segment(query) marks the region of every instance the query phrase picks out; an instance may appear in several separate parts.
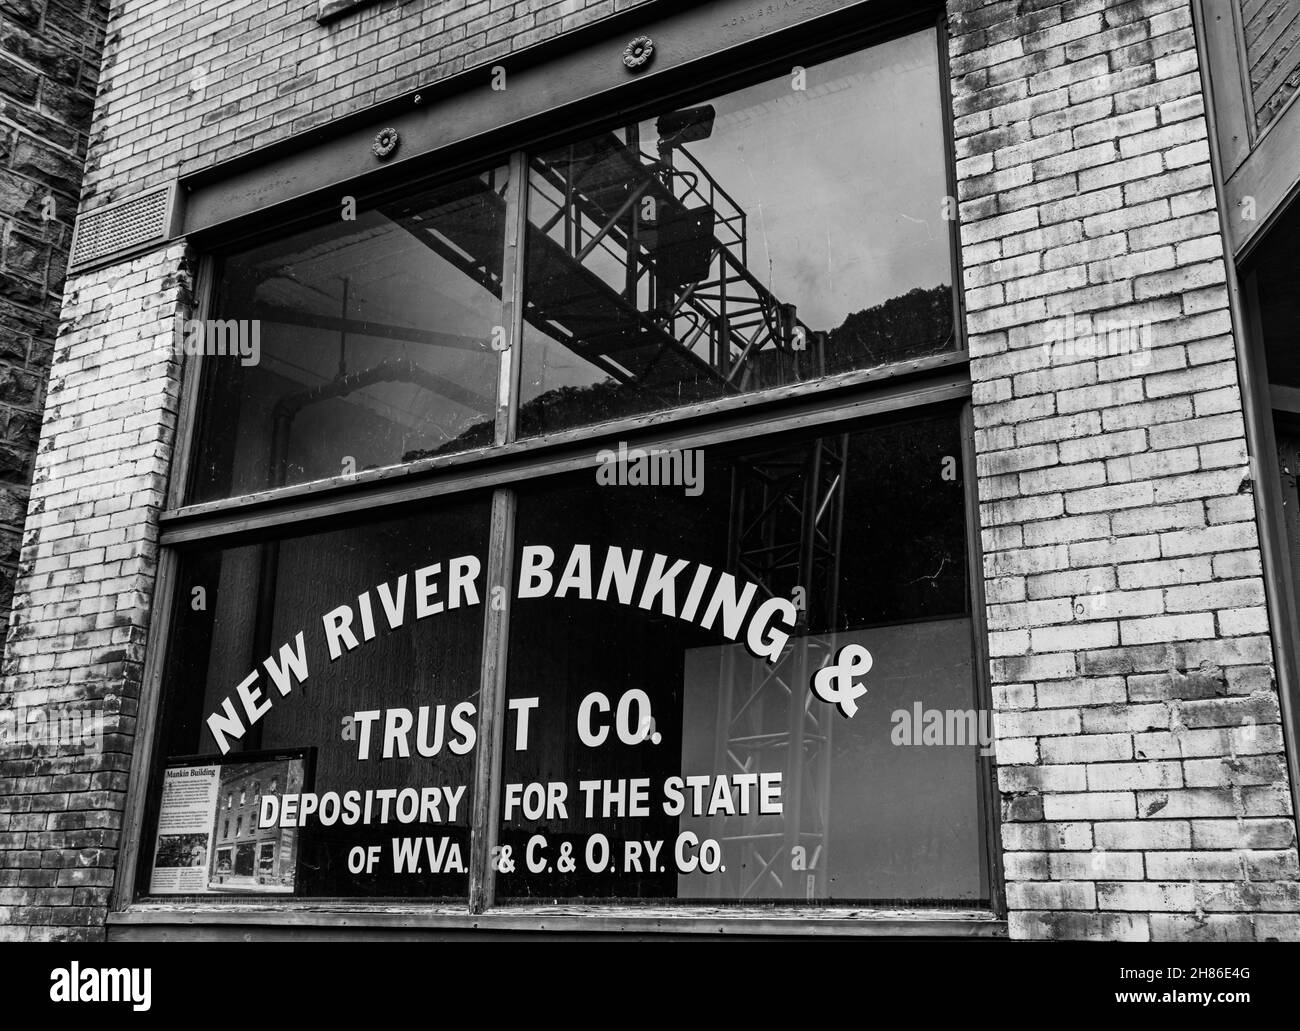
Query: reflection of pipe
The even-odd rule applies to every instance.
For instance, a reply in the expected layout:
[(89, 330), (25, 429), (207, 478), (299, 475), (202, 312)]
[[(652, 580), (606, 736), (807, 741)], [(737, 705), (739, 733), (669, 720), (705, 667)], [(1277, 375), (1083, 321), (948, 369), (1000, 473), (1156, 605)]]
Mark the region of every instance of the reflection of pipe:
[(792, 303), (778, 303), (778, 319), (781, 330), (782, 342), (787, 350), (793, 350), (797, 325), (797, 306)]
[(426, 388), (460, 404), (483, 411), (492, 411), (493, 399), (473, 391), (424, 368), (409, 358), (388, 359), (361, 371), (344, 375), (299, 393), (281, 399), (275, 406), (275, 417), (291, 419), (304, 408), (321, 401), (344, 396), (364, 387), (381, 382), (409, 382)]
[(347, 374), (279, 400), (273, 408), (272, 446), (268, 488), (273, 489), (284, 485), (287, 478), (287, 456), (291, 425), (296, 415), (304, 408), (323, 401), (345, 396), (359, 389), (381, 382), (406, 382), (416, 384), (482, 413), (491, 411), (494, 403), (492, 399), (468, 389), (424, 368), (409, 358), (396, 358), (386, 360), (358, 372)]
[(486, 340), (363, 320), (357, 320), (307, 313), (267, 304), (258, 304), (253, 309), (252, 316), (263, 321), (329, 331), (350, 332), (357, 335), (483, 353), (490, 348)]
[[(264, 541), (260, 546), (257, 593), (253, 616), (252, 641), (252, 655), (254, 664), (260, 663), (263, 658), (270, 655), (278, 578), (279, 539)], [(262, 724), (258, 722), (250, 727), (243, 742), (248, 750), (256, 750), (262, 747)]]
[[(346, 328), (340, 328), (340, 349), (337, 376), (342, 377), (346, 375), (346, 340), (347, 336)], [(349, 280), (345, 276), (342, 281), (343, 289), (341, 319), (346, 327), (349, 293)]]

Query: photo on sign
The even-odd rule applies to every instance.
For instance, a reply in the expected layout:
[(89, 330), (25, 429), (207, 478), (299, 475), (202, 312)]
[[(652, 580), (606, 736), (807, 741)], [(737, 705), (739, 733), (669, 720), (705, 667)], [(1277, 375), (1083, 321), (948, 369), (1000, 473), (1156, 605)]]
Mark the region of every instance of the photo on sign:
[(208, 857), (209, 835), (205, 833), (161, 835), (158, 842), (155, 866), (161, 868), (202, 868), (207, 866)]
[(213, 856), (209, 876), (209, 890), (216, 892), (293, 892), (295, 884), (297, 848), (296, 831), (275, 826), (263, 828), (258, 825), (263, 793), (275, 796), (282, 792), (293, 793), (302, 790), (303, 778), (302, 759), (274, 759), (268, 761), (231, 764), (222, 767), (214, 836)]

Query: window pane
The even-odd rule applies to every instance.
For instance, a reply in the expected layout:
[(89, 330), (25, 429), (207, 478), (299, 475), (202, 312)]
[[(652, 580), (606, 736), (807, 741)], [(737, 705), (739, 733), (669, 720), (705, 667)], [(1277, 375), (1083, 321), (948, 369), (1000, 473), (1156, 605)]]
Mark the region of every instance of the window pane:
[[(518, 513), (519, 596), (511, 611), (507, 696), (530, 717), (522, 749), (515, 714), (506, 719), (500, 840), (512, 850), (497, 889), (510, 898), (606, 898), (973, 903), (987, 898), (976, 758), (989, 715), (976, 712), (957, 424), (948, 417), (872, 427), (846, 435), (786, 441), (743, 453), (708, 451), (701, 488), (632, 485), (630, 452), (622, 485), (602, 485), (589, 473), (521, 491)], [(809, 679), (831, 656), (850, 643), (867, 649), (874, 661), (852, 719), (809, 693)], [(951, 713), (970, 734), (926, 747), (922, 733), (929, 712)], [(764, 621), (758, 607), (771, 597), (796, 600), (800, 624)], [(717, 841), (719, 869), (707, 874), (691, 867), (703, 852), (690, 841)], [(635, 548), (642, 554), (623, 603), (619, 578)], [(645, 813), (634, 816), (630, 804), (634, 778), (645, 778)], [(730, 627), (728, 596), (744, 597), (746, 583), (756, 588)], [(550, 585), (530, 572), (547, 558), (538, 546), (551, 548)], [(664, 593), (648, 589), (657, 569), (673, 582)], [(789, 646), (774, 645), (769, 630), (790, 627)], [(547, 784), (564, 808), (539, 806), (546, 789)], [(898, 729), (920, 715), (915, 742)], [(719, 571), (735, 574), (727, 594)], [(603, 834), (611, 865), (601, 867)]]
[(954, 347), (949, 224), (941, 216), (947, 185), (935, 36), (927, 31), (806, 68), (703, 103), (553, 148), (531, 158), (520, 433), (527, 435), (742, 393), (942, 352)]
[[(165, 673), (160, 752), (169, 767), (181, 757), (209, 757), (222, 763), (223, 781), (234, 763), (240, 782), (222, 785), (226, 808), (241, 813), (228, 826), (249, 842), (266, 838), (261, 821), (267, 807), (313, 793), (320, 805), (299, 827), (296, 858), (281, 839), (275, 880), (306, 896), (462, 896), (466, 895), (483, 613), (486, 596), (483, 569), (456, 565), (456, 558), (486, 555), (490, 502), (484, 499), (439, 502), (426, 512), (345, 529), (185, 555), (177, 573), (177, 605)], [(394, 838), (424, 850), (427, 837), (441, 858), (437, 874), (425, 851), (403, 873), (394, 853)], [(220, 890), (240, 890), (256, 879), (251, 844), (244, 874), (237, 848), (226, 857), (233, 872)], [(370, 819), (338, 818), (327, 826), (325, 796), (335, 792), (342, 811), (354, 792), (359, 811), (370, 805)], [(259, 765), (264, 754), (299, 749), (311, 752), (306, 785), (285, 760)], [(421, 806), (408, 822), (397, 815), (410, 798), (389, 797), (386, 821), (382, 793), (415, 789)], [(374, 846), (381, 861), (370, 871), (348, 872), (349, 854)], [(237, 686), (254, 672), (255, 708), (268, 707), (255, 723), (250, 720)], [(239, 797), (254, 777), (266, 786), (259, 803), (238, 809)], [(242, 735), (211, 719), (228, 700)], [(285, 673), (289, 692), (283, 694), (265, 660), (269, 655)], [(453, 572), (472, 583), (473, 591), (454, 589)], [(300, 656), (303, 678), (285, 658), (286, 651)], [(391, 723), (402, 743), (385, 735)]]
[[(492, 348), (494, 332), (501, 324), (501, 279), (506, 173), (500, 169), (464, 180), (230, 256), (223, 263), (215, 299), (215, 322), (233, 321), (250, 343), (239, 353), (212, 354), (222, 340), (206, 325), (205, 389), (189, 500), (196, 502), (233, 496), (484, 446), (492, 442), (499, 356)], [(183, 346), (194, 351), (198, 334), (189, 334)]]

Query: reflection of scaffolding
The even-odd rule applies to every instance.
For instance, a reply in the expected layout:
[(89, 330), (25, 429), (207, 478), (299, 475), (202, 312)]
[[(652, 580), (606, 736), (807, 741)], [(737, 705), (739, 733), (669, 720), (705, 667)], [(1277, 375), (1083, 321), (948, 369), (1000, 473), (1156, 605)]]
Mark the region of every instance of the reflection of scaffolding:
[[(811, 331), (798, 317), (795, 305), (778, 299), (749, 268), (748, 214), (685, 146), (710, 136), (714, 112), (707, 106), (670, 113), (658, 119), (657, 154), (643, 151), (635, 123), (619, 133), (607, 132), (531, 158), (523, 318), (615, 383), (655, 396), (668, 406), (812, 378), (827, 372), (827, 333)], [(507, 184), (496, 170), (438, 187), (435, 191), (384, 204), (378, 212), (496, 297), (502, 296)], [(260, 299), (252, 315), (273, 322), (462, 351), (488, 351), (491, 328), (476, 337), (352, 317), (345, 297), (341, 314), (301, 311), (282, 297)], [(446, 380), (400, 378), (487, 415), (494, 405)], [(340, 382), (327, 387), (335, 397), (351, 393)], [(294, 282), (291, 269), (278, 278)]]
[[(712, 109), (701, 108), (660, 118), (659, 157), (641, 151), (635, 124), (625, 131), (626, 141), (611, 131), (531, 159), (524, 318), (615, 382), (673, 395), (673, 401), (735, 393), (824, 372), (826, 333), (813, 333), (798, 318), (794, 305), (781, 303), (748, 268), (747, 216), (734, 199), (687, 151), (682, 140), (705, 138), (682, 127), (712, 122)], [(491, 183), (476, 178), (457, 185), (466, 192), (461, 204), (444, 204), (430, 217), (414, 202), (388, 204), (382, 211), (445, 259), (499, 295), (501, 283), (485, 253), (499, 256), (505, 201)]]
[[(769, 596), (793, 597), (801, 587), (804, 600), (798, 631), (775, 665), (741, 656), (736, 648), (725, 649), (719, 684), (714, 771), (727, 774), (783, 771), (784, 780), (782, 816), (741, 815), (717, 817), (711, 834), (725, 845), (729, 872), (712, 886), (718, 895), (733, 898), (823, 898), (827, 896), (828, 836), (832, 717), (830, 708), (810, 704), (809, 678), (828, 658), (830, 639), (810, 636), (810, 631), (833, 631), (837, 625), (840, 544), (843, 524), (848, 437), (842, 434), (743, 459), (733, 468), (730, 560), (738, 575), (757, 584)], [(795, 870), (796, 846), (803, 848), (804, 870)]]
[(609, 132), (534, 158), (529, 197), (530, 220), (533, 224), (528, 273), (528, 317), (617, 380), (650, 388), (675, 386), (684, 379), (696, 379), (714, 393), (738, 392), (763, 385), (759, 357), (780, 362), (797, 377), (824, 363), (825, 334), (813, 334), (798, 321), (794, 306), (781, 303), (748, 268), (747, 216), (734, 199), (686, 149), (682, 138), (703, 138), (711, 127), (712, 110), (701, 108), (660, 118), (657, 158), (640, 150), (637, 125), (626, 129), (626, 141)]

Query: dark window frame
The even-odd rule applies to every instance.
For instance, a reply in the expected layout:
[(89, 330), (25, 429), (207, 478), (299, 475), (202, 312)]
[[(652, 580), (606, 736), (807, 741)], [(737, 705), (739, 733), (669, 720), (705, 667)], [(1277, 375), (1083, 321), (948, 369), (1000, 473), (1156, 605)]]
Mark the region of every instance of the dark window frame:
[[(182, 503), (193, 446), (202, 357), (186, 358), (167, 508), (162, 512), (158, 580), (149, 637), (127, 824), (138, 832), (145, 809), (144, 787), (154, 766), (164, 660), (179, 556), (190, 547), (258, 540), (290, 524), (306, 533), (326, 529), (364, 510), (387, 516), (447, 494), (492, 490), (490, 542), (484, 570), (488, 582), (513, 583), (514, 482), (595, 466), (601, 446), (621, 439), (633, 446), (696, 447), (818, 426), (831, 427), (890, 412), (934, 413), (945, 408), (960, 414), (976, 704), (991, 709), (969, 378), (962, 293), (959, 222), (949, 222), (956, 349), (946, 354), (667, 411), (615, 420), (520, 441), (513, 438), (521, 362), (512, 361), (508, 413), (497, 421), (495, 445), (481, 450), (199, 505)], [(494, 914), (526, 918), (529, 906), (496, 904), (489, 856), (496, 834), (509, 612), (485, 611), (478, 757), (471, 825), (475, 830), (468, 907), (410, 902), (431, 925), (456, 926)], [(780, 47), (795, 29), (773, 35), (769, 62), (721, 72), (688, 95), (704, 97), (725, 85), (755, 82), (794, 63), (824, 59), (926, 28), (935, 33), (948, 196), (957, 196), (945, 20), (923, 16), (790, 53)], [(914, 933), (1005, 934), (997, 804), (992, 757), (978, 760), (991, 902), (989, 910), (921, 912), (903, 922)], [(527, 192), (528, 153), (561, 135), (553, 131), (528, 137), (509, 153), (510, 181), (503, 297), (509, 350), (517, 356), (521, 341), (520, 298), (526, 216), (519, 198)], [(771, 924), (770, 918), (737, 907), (731, 917), (704, 917), (698, 906), (676, 904), (670, 910), (603, 904), (581, 907), (574, 926), (631, 929), (668, 917), (684, 928)], [(136, 903), (136, 872), (149, 858), (139, 843), (120, 862), (111, 921), (165, 923), (178, 910), (201, 913), (207, 903)], [(781, 933), (805, 933), (833, 926), (868, 933), (899, 929), (897, 919), (848, 918), (849, 907), (779, 908)], [(266, 900), (244, 899), (252, 923), (272, 923), (288, 909), (312, 909), (321, 899)], [(207, 317), (222, 246), (204, 255), (197, 275), (198, 318)], [(606, 125), (621, 124), (665, 103), (662, 97), (600, 120)], [(472, 165), (448, 169), (441, 179), (502, 160), (502, 153), (485, 153)], [(590, 122), (566, 127), (563, 137), (590, 131)], [(347, 898), (346, 904), (364, 912), (367, 901)], [(359, 205), (377, 199), (358, 193)], [(251, 236), (227, 244), (247, 245)]]

